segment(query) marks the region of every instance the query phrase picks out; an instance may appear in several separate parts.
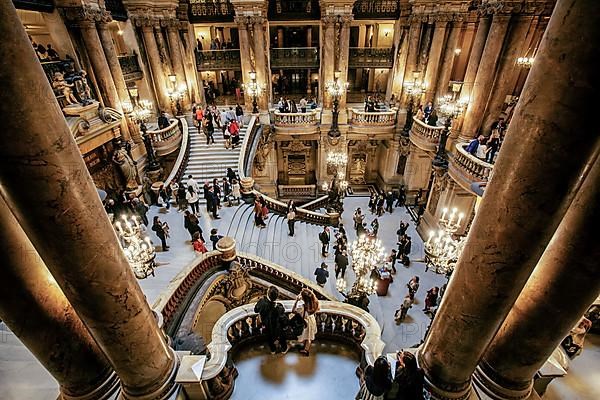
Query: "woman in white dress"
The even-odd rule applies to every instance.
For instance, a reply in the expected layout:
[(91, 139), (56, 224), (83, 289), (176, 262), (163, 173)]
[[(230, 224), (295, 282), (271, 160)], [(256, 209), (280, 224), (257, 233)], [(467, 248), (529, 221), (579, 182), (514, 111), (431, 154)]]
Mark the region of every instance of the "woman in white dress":
[(302, 333), (298, 338), (298, 341), (304, 343), (304, 348), (299, 352), (308, 357), (312, 341), (314, 341), (317, 330), (317, 327), (315, 315), (319, 308), (319, 301), (313, 292), (309, 289), (304, 288), (297, 297), (292, 309), (292, 311), (302, 316), (305, 322), (305, 327)]

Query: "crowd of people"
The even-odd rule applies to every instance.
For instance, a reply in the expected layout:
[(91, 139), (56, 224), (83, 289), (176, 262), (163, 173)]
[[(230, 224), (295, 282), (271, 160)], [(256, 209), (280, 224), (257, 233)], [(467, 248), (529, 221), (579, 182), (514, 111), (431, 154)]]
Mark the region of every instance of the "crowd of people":
[[(354, 399), (359, 400), (419, 400), (423, 399), (423, 394), (424, 378), (423, 371), (418, 367), (415, 355), (407, 351), (401, 351), (396, 353), (395, 357), (391, 361), (385, 356), (381, 356), (376, 359), (373, 366), (368, 366), (360, 376), (360, 388), (358, 393)], [(392, 371), (392, 363), (396, 364)]]
[(240, 130), (243, 125), (243, 116), (244, 112), (242, 107), (238, 103), (235, 107), (231, 106), (220, 110), (215, 106), (206, 106), (205, 108), (199, 105), (192, 106), (192, 118), (198, 130), (199, 134), (204, 134), (206, 137), (206, 145), (215, 144), (214, 136), (215, 127), (220, 129), (225, 141), (224, 145), (226, 149), (234, 149), (240, 142)]
[(507, 128), (507, 125), (503, 118), (500, 118), (491, 125), (491, 135), (488, 137), (480, 135), (469, 142), (465, 150), (470, 154), (489, 163), (493, 163), (496, 155), (500, 148)]
[(280, 97), (277, 106), (278, 111), (282, 113), (306, 113), (308, 108), (315, 109), (317, 106), (316, 101), (311, 97), (308, 98), (304, 96), (302, 96), (297, 104), (294, 100), (286, 96), (287, 97)]

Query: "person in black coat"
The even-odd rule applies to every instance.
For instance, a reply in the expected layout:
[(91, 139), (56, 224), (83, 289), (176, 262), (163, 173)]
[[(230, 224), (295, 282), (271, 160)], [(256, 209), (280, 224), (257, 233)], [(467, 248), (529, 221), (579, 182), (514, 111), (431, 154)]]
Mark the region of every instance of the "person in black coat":
[(390, 389), (392, 385), (391, 367), (385, 356), (379, 356), (375, 361), (373, 366), (367, 366), (364, 373), (359, 392), (356, 398), (361, 399), (382, 398)]
[(213, 228), (211, 231), (210, 240), (212, 242), (213, 246), (213, 250), (216, 250), (216, 245), (219, 240), (223, 237), (222, 235), (218, 235), (218, 233), (217, 229)]
[(345, 250), (335, 255), (335, 275), (337, 280), (340, 276), (343, 278), (345, 277), (345, 272), (347, 267), (349, 263), (346, 251)]
[(184, 213), (184, 227), (189, 233), (193, 240), (194, 232), (199, 232), (199, 236), (202, 241), (205, 242), (203, 235), (202, 229), (200, 228), (198, 219), (196, 215), (191, 213), (187, 209)]
[(396, 207), (405, 205), (406, 197), (406, 190), (404, 185), (401, 185), (399, 189), (398, 198), (397, 197)]
[(165, 228), (162, 222), (160, 221), (158, 216), (155, 216), (153, 220), (152, 230), (156, 233), (157, 236), (161, 241), (163, 251), (168, 251), (169, 249), (166, 242), (166, 233)]
[(322, 245), (322, 257), (326, 257), (328, 252), (330, 240), (329, 228), (328, 227), (324, 227), (323, 231), (319, 234), (319, 240), (321, 241)]
[(395, 376), (391, 390), (396, 392), (394, 396), (390, 391), (390, 394), (387, 398), (389, 400), (423, 400), (423, 394), (424, 376), (422, 370), (418, 368), (415, 356), (411, 353), (404, 351), (398, 353), (397, 359)]
[(285, 315), (285, 311), (282, 305), (276, 301), (280, 291), (274, 286), (270, 286), (266, 295), (257, 302), (253, 310), (260, 315), (261, 324), (265, 329), (268, 343), (271, 353), (281, 352), (286, 353), (288, 349), (287, 343), (283, 328), (283, 323)]
[(207, 208), (212, 214), (214, 219), (221, 219), (218, 215), (218, 202), (219, 204), (218, 198), (214, 192), (212, 188), (210, 188), (208, 194), (206, 201), (207, 199)]
[(386, 211), (390, 213), (394, 212), (393, 211), (394, 196), (393, 196), (392, 192), (388, 192), (386, 196)]

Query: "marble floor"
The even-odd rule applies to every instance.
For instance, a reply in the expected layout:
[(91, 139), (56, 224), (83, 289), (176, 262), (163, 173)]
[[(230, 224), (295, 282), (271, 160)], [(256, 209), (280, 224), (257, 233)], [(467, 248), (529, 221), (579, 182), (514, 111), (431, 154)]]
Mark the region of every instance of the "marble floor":
[[(425, 272), (423, 263), (418, 260), (423, 258), (422, 242), (411, 222), (408, 232), (413, 241), (410, 267), (397, 266), (397, 273), (386, 297), (371, 296), (370, 310), (382, 327), (383, 339), (386, 343), (385, 352), (418, 345), (423, 337), (430, 322), (429, 317), (421, 311), (426, 291), (431, 287), (444, 285), (445, 278), (431, 271)], [(31, 354), (5, 326), (0, 323), (0, 400), (55, 399), (58, 391), (56, 383)], [(158, 207), (152, 207), (149, 213), (150, 220), (156, 214), (171, 226), (171, 237), (167, 240), (171, 250), (167, 252), (158, 251), (156, 276), (138, 281), (149, 303), (153, 303), (161, 292), (183, 267), (194, 258), (189, 236), (183, 225), (183, 215), (172, 208), (170, 212)], [(553, 400), (562, 399), (578, 399), (585, 400), (600, 399), (599, 379), (600, 338), (590, 334), (583, 354), (574, 360), (568, 377), (551, 383), (545, 398)], [(292, 238), (287, 237), (286, 226), (280, 227), (270, 237), (281, 245), (295, 243), (294, 248), (306, 253), (311, 265), (301, 262), (281, 263), (310, 279), (314, 279), (312, 273), (321, 260), (320, 256), (314, 256), (314, 248), (320, 248), (317, 235), (309, 235), (309, 228), (304, 229), (306, 233)], [(203, 207), (200, 222), (207, 240), (212, 228), (217, 228), (220, 234), (226, 234), (241, 216), (237, 207), (223, 207), (220, 211), (221, 219), (213, 220)], [(380, 224), (379, 237), (387, 252), (395, 247), (396, 237), (395, 233), (401, 220), (410, 221), (409, 216), (404, 208), (396, 208), (392, 214), (387, 214), (379, 219)], [(416, 297), (416, 304), (409, 311), (406, 320), (397, 326), (392, 316), (406, 293), (406, 284), (413, 275), (420, 275), (421, 285)], [(351, 243), (355, 238), (351, 216), (357, 206), (366, 209), (367, 199), (360, 197), (345, 198), (345, 212), (341, 215)], [(260, 244), (261, 236), (252, 230), (257, 230), (251, 224), (247, 227), (250, 240), (243, 244), (243, 250), (251, 252), (252, 243)], [(331, 277), (327, 288), (331, 293), (336, 291)], [(353, 280), (353, 272), (348, 268), (347, 279), (350, 285)], [(326, 259), (333, 277), (333, 264), (330, 256)], [(367, 211), (367, 223), (374, 217)], [(150, 236), (155, 243), (159, 242), (151, 231)], [(263, 256), (268, 259), (272, 257), (267, 251)], [(297, 231), (301, 228), (297, 222)]]

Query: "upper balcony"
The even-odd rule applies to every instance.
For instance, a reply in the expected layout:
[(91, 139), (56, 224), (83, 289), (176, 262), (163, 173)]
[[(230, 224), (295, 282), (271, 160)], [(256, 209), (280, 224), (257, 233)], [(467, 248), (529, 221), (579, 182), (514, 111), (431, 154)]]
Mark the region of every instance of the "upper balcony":
[(478, 183), (487, 182), (491, 177), (493, 169), (493, 164), (488, 163), (472, 155), (465, 150), (467, 144), (463, 142), (455, 144), (455, 150), (450, 157), (448, 172), (451, 178), (455, 180), (458, 184), (466, 190), (473, 193), (472, 183)]
[(142, 79), (143, 75), (142, 70), (140, 66), (138, 58), (136, 53), (132, 53), (134, 54), (120, 56), (118, 57), (121, 68), (126, 82), (130, 81), (134, 81)]
[(401, 10), (400, 4), (400, 0), (356, 0), (354, 4), (353, 11), (354, 19), (358, 20), (365, 19), (378, 19), (395, 20), (399, 18)]
[(163, 129), (148, 132), (151, 138), (155, 151), (158, 156), (164, 156), (172, 153), (178, 149), (182, 140), (182, 133), (177, 119), (172, 119), (169, 126)]
[(302, 48), (298, 48), (273, 48), (270, 50), (271, 62), (271, 68), (319, 68), (319, 52), (317, 47), (306, 47)]
[(311, 110), (304, 113), (283, 113), (277, 110), (272, 111), (271, 118), (273, 124), (275, 128), (276, 133), (281, 134), (313, 134), (318, 132), (319, 114), (321, 113), (317, 110)]
[(389, 111), (367, 112), (355, 109), (349, 109), (349, 119), (352, 133), (361, 133), (369, 135), (385, 133), (393, 133), (395, 129), (397, 114), (397, 110), (393, 108)]
[(202, 0), (189, 0), (189, 21), (192, 23), (201, 23), (224, 22), (233, 22), (235, 12), (233, 6), (229, 0), (206, 1)]
[(226, 50), (217, 50), (195, 51), (197, 69), (198, 71), (209, 70), (241, 70), (240, 51), (239, 49), (228, 49)]
[(444, 129), (444, 126), (431, 126), (416, 118), (413, 118), (413, 123), (410, 132), (410, 139), (413, 144), (424, 151), (431, 152), (435, 152), (439, 143), (441, 134)]
[(393, 53), (392, 48), (353, 47), (352, 47), (349, 50), (349, 68), (393, 68)]
[(270, 0), (268, 7), (268, 20), (273, 21), (308, 20), (319, 20), (321, 16), (321, 11), (319, 3), (319, 0)]

